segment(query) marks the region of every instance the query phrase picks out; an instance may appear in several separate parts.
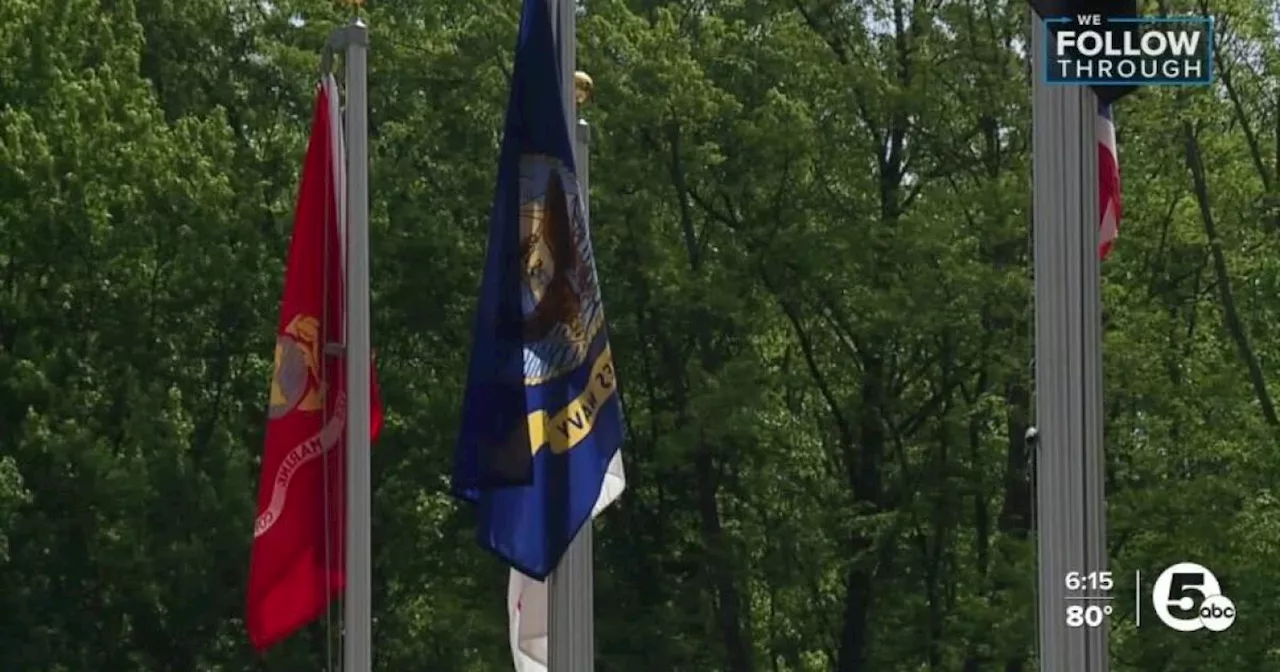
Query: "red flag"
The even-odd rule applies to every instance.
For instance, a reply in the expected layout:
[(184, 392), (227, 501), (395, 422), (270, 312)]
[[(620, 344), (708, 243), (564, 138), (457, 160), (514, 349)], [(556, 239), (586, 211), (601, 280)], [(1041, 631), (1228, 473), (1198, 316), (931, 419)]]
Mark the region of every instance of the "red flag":
[[(336, 85), (331, 77), (323, 81), (318, 91), (308, 149), (303, 167), (280, 312), (248, 588), (246, 619), (251, 642), (261, 652), (324, 613), (329, 601), (345, 587), (345, 441), (347, 400), (343, 357), (325, 353), (325, 344), (342, 342), (345, 322), (341, 221), (345, 178)], [(376, 438), (383, 422), (376, 382), (371, 380), (371, 440)]]
[(1100, 220), (1099, 251), (1100, 258), (1105, 260), (1109, 254), (1117, 237), (1121, 213), (1120, 179), (1115, 129), (1111, 114), (1110, 105), (1100, 105), (1097, 123)]

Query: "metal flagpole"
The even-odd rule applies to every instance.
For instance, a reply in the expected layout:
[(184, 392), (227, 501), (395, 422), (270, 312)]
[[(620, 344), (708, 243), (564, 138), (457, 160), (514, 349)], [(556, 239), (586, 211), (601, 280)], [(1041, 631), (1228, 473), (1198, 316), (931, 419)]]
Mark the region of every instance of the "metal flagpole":
[[(576, 535), (554, 571), (548, 578), (548, 672), (594, 672), (594, 606), (592, 521), (588, 520)], [(560, 59), (560, 80), (565, 122), (574, 140), (574, 150), (584, 217), (588, 217), (588, 162), (589, 128), (584, 121), (577, 121), (575, 92), (576, 46), (576, 0), (547, 0)]]
[(368, 234), (367, 57), (369, 41), (367, 25), (358, 18), (330, 35), (331, 50), (346, 49), (345, 143), (347, 148), (346, 307), (347, 323), (346, 348), (347, 418), (346, 587), (344, 603), (344, 672), (372, 672), (371, 491), (370, 444), (371, 414), (369, 391), (371, 384)]
[[(1038, 599), (1040, 672), (1108, 672), (1109, 665), (1107, 625), (1071, 627), (1067, 624), (1068, 607), (1106, 607), (1107, 587), (1096, 572), (1107, 571), (1102, 419), (1100, 273), (1098, 255), (1097, 99), (1090, 88), (1082, 86), (1049, 86), (1043, 79), (1047, 35), (1043, 20), (1032, 10), (1033, 106), (1033, 203), (1036, 409), (1038, 436), (1036, 459), (1036, 520), (1038, 551)], [(1077, 571), (1084, 586), (1068, 588), (1067, 575)]]

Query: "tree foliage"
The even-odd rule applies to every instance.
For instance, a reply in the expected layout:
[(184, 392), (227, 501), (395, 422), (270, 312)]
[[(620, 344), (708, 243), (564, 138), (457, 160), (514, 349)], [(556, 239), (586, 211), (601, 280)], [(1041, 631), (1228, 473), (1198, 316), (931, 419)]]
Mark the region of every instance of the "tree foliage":
[[(1035, 569), (1030, 462), (1021, 438), (1032, 420), (1029, 253), (1029, 83), (1026, 3), (966, 0), (716, 0), (697, 2), (590, 0), (579, 19), (579, 63), (598, 83), (591, 107), (592, 226), (627, 411), (627, 493), (599, 526), (596, 589), (600, 672), (1021, 671), (1035, 669)], [(323, 621), (261, 658), (251, 654), (241, 619), (271, 339), (320, 44), (350, 10), (311, 0), (8, 0), (0, 5), (0, 586), (0, 669), (18, 672), (223, 672), (320, 669), (330, 652)], [(1142, 89), (1117, 107), (1125, 206), (1121, 237), (1104, 273), (1109, 529), (1112, 567), (1121, 578), (1191, 559), (1213, 568), (1242, 612), (1231, 631), (1190, 636), (1135, 622), (1131, 600), (1117, 599), (1111, 648), (1116, 671), (1280, 670), (1273, 624), (1280, 621), (1277, 385), (1280, 348), (1280, 76), (1275, 0), (1156, 2), (1147, 11), (1218, 16), (1218, 80), (1210, 89)], [(507, 670), (503, 568), (473, 545), (470, 514), (445, 494), (519, 7), (510, 1), (466, 0), (452, 4), (369, 1), (373, 314), (388, 428), (375, 452), (376, 667), (381, 670)]]

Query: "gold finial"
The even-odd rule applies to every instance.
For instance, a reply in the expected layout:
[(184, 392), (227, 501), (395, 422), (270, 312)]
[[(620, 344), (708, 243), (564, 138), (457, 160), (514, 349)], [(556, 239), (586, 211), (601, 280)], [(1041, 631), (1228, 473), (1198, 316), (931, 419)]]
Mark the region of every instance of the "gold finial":
[(592, 97), (594, 83), (591, 77), (586, 73), (581, 71), (577, 71), (574, 76), (575, 92), (575, 99), (578, 107), (583, 106)]

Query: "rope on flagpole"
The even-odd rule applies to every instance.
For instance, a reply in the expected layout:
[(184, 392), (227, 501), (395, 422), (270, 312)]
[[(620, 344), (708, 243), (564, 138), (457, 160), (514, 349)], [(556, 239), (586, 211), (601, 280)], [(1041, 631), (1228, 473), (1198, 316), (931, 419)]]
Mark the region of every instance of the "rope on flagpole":
[[(1041, 530), (1038, 523), (1040, 482), (1039, 476), (1040, 460), (1039, 449), (1041, 442), (1037, 426), (1039, 422), (1034, 409), (1034, 400), (1037, 393), (1036, 382), (1037, 353), (1036, 349), (1035, 284), (1036, 280), (1035, 263), (1035, 190), (1033, 174), (1030, 192), (1031, 198), (1027, 213), (1026, 243), (1028, 287), (1031, 293), (1031, 306), (1026, 323), (1028, 355), (1028, 387), (1027, 401), (1028, 428), (1023, 438), (1026, 461), (1026, 475), (1028, 484), (1029, 506), (1027, 525), (1030, 539), (1038, 546)], [(1044, 653), (1039, 633), (1042, 627), (1042, 618), (1039, 607), (1041, 595), (1038, 567), (1031, 580), (1033, 612), (1036, 637), (1033, 649), (1037, 660), (1042, 660)], [(1040, 16), (1032, 7), (1028, 24), (1027, 45), (1037, 45), (1040, 28)], [(1036, 57), (1029, 57), (1030, 73), (1033, 80), (1031, 136), (1035, 136), (1035, 101), (1034, 80), (1038, 64)], [(1034, 158), (1031, 162), (1034, 174)]]
[[(322, 255), (322, 296), (321, 323), (323, 332), (325, 365), (321, 366), (320, 384), (325, 396), (325, 402), (322, 406), (322, 426), (327, 427), (330, 417), (329, 395), (332, 391), (329, 386), (327, 360), (331, 357), (341, 357), (345, 334), (336, 339), (330, 331), (330, 262), (332, 251), (330, 232), (335, 223), (335, 199), (330, 198), (324, 207)], [(329, 582), (336, 562), (332, 515), (330, 455), (327, 450), (321, 459), (322, 475), (322, 498), (324, 529), (324, 557), (326, 598), (330, 589)], [(325, 620), (323, 631), (325, 642), (325, 672), (336, 672), (334, 644), (335, 634), (341, 630), (341, 612), (336, 615), (336, 628), (333, 599), (326, 599)], [(331, 133), (333, 115), (340, 114), (339, 110), (333, 109), (325, 85), (332, 76), (334, 47), (331, 38), (322, 49), (320, 81), (321, 92), (329, 109), (329, 127), (324, 132)], [(328, 194), (336, 194), (337, 184), (332, 155), (336, 150), (329, 137), (331, 157), (324, 173)]]
[[(334, 342), (333, 334), (329, 332), (330, 322), (329, 294), (331, 247), (329, 232), (333, 215), (333, 199), (328, 199), (324, 209), (322, 255), (322, 296), (321, 323), (324, 336), (325, 360), (335, 356), (330, 347)], [(322, 468), (322, 499), (324, 526), (324, 554), (326, 598), (330, 589), (329, 583), (334, 567), (334, 545), (332, 535), (330, 484), (332, 476), (329, 464), (331, 456), (326, 452), (320, 460)], [(334, 672), (333, 641), (333, 608), (331, 599), (326, 599), (324, 637), (326, 654), (325, 672)], [(324, 396), (322, 408), (322, 427), (327, 427), (330, 417), (329, 395), (333, 392), (330, 388), (327, 374), (328, 360), (321, 365), (320, 383)], [(333, 188), (334, 176), (331, 164), (325, 172), (325, 183)], [(328, 104), (325, 79), (321, 79), (322, 94), (326, 96), (326, 108)], [(329, 110), (329, 114), (335, 114), (334, 110)]]
[[(322, 406), (322, 427), (326, 427), (330, 419), (328, 396), (331, 392), (328, 377), (328, 359), (333, 356), (330, 346), (334, 335), (330, 332), (329, 275), (331, 250), (329, 230), (333, 214), (331, 201), (324, 207), (322, 242), (322, 283), (321, 324), (324, 352), (320, 375), (320, 385), (324, 395)], [(322, 501), (324, 528), (324, 557), (326, 598), (329, 590), (328, 584), (334, 568), (330, 491), (331, 476), (329, 465), (329, 454), (321, 457), (322, 479)], [(326, 600), (324, 633), (326, 658), (325, 663), (325, 672), (334, 672), (333, 661), (333, 609), (331, 600)], [(329, 72), (324, 72), (320, 78), (321, 94), (325, 97), (324, 104), (328, 107), (328, 95), (325, 89)], [(332, 166), (326, 166), (325, 183), (331, 186), (334, 180)], [(330, 109), (329, 114), (335, 113)], [(326, 193), (331, 193), (327, 188)]]

